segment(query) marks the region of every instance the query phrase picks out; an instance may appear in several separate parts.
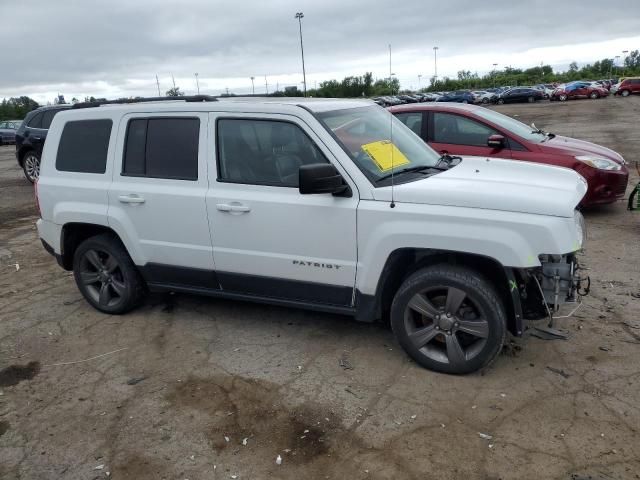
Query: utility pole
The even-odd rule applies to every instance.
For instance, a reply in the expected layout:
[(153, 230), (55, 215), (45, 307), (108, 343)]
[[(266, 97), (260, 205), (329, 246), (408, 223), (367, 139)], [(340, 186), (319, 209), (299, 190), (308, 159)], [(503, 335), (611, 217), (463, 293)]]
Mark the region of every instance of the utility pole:
[(268, 95), (269, 92), (268, 89), (267, 77), (265, 74), (265, 86), (266, 94)]
[(438, 46), (434, 46), (433, 48), (434, 52), (434, 68), (435, 72), (434, 77), (435, 81), (433, 82), (436, 83), (438, 79), (437, 66), (437, 52), (439, 48)]
[(420, 74), (418, 74), (418, 90), (420, 90), (421, 79), (422, 75)]
[(255, 87), (254, 83), (255, 77), (253, 76), (250, 77), (252, 84), (252, 95), (255, 95)]
[(175, 82), (174, 76), (172, 73), (172, 80), (173, 86), (174, 92), (176, 87)]
[(295, 14), (295, 18), (298, 19), (299, 23), (300, 40), (301, 50), (302, 61), (303, 73), (304, 95), (305, 98), (307, 96), (306, 79), (306, 75), (304, 57), (303, 41), (301, 25), (301, 19), (305, 17), (304, 16), (303, 12), (298, 12)]
[(160, 88), (158, 76), (156, 73), (156, 81), (158, 93), (158, 97), (162, 96), (161, 95), (160, 90)]
[(493, 88), (497, 87), (496, 86), (496, 68), (498, 65), (499, 64), (495, 63), (493, 65), (493, 80), (494, 80), (493, 84)]
[(623, 50), (622, 52), (624, 56), (623, 61), (623, 68), (622, 75), (624, 76), (626, 69), (626, 61), (628, 50)]
[(618, 55), (616, 55), (615, 58), (614, 63), (618, 63), (618, 59), (621, 57)]
[(196, 84), (197, 88), (197, 94), (200, 95), (200, 93), (198, 77), (199, 74), (197, 72), (193, 75), (195, 75)]

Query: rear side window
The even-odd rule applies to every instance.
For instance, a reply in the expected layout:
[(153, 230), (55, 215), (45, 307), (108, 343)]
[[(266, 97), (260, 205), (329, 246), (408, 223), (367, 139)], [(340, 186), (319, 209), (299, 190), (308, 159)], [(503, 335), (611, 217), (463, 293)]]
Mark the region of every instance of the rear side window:
[(420, 112), (407, 112), (403, 113), (397, 113), (396, 117), (419, 136), (423, 135), (422, 134), (422, 128), (423, 114)]
[(42, 124), (40, 128), (45, 129), (49, 129), (54, 116), (58, 113), (60, 112), (60, 110), (52, 109), (54, 110), (49, 110), (43, 113), (42, 118)]
[(87, 120), (66, 122), (60, 140), (56, 160), (56, 170), (62, 171), (101, 174), (105, 173), (108, 147), (112, 126), (112, 121), (107, 119)]
[(130, 120), (128, 125), (124, 153), (122, 174), (126, 176), (140, 176), (194, 181), (198, 179), (198, 152), (200, 121), (196, 118), (143, 118)]

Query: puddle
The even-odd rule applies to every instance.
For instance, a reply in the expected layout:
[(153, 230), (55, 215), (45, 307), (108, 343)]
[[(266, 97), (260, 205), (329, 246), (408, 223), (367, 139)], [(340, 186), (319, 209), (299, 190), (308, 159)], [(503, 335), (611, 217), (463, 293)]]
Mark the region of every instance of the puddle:
[(38, 361), (33, 361), (25, 365), (12, 365), (0, 371), (0, 387), (5, 387), (17, 385), (19, 383), (24, 380), (31, 380), (39, 373), (41, 365)]

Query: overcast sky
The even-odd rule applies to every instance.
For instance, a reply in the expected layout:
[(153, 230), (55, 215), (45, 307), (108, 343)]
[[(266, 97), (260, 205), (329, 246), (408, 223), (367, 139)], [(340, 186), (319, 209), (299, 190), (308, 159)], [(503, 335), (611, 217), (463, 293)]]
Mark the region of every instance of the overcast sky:
[(51, 102), (58, 91), (68, 99), (90, 95), (105, 97), (158, 95), (154, 76), (158, 74), (162, 95), (172, 85), (171, 74), (185, 93), (196, 93), (195, 72), (199, 74), (201, 93), (219, 94), (227, 87), (238, 94), (251, 92), (251, 76), (255, 76), (256, 94), (265, 92), (265, 74), (270, 92), (277, 86), (300, 84), (302, 80), (298, 24), (293, 15), (298, 11), (304, 11), (303, 30), (308, 88), (328, 79), (373, 72), (375, 77), (389, 76), (389, 43), (392, 47), (392, 68), (404, 88), (418, 88), (418, 74), (424, 87), (434, 72), (433, 46), (438, 46), (438, 76), (453, 76), (462, 68), (483, 74), (492, 69), (492, 65), (526, 67), (544, 63), (563, 69), (572, 61), (585, 63), (640, 48), (640, 0), (563, 0), (543, 1), (489, 0), (482, 2), (467, 0), (430, 1), (412, 0), (382, 2), (372, 1), (334, 0), (288, 2), (279, 0), (241, 0), (237, 1), (195, 0), (0, 0), (0, 98), (27, 94), (42, 103)]

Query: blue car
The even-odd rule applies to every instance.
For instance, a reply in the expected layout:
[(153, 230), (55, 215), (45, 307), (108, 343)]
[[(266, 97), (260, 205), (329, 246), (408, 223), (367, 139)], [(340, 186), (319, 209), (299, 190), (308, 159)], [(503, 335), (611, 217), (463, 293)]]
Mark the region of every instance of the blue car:
[(0, 145), (11, 144), (15, 144), (15, 135), (16, 131), (19, 127), (22, 121), (18, 120), (11, 120), (7, 121), (0, 121)]
[(466, 103), (473, 104), (475, 99), (471, 93), (467, 91), (457, 91), (453, 92), (449, 92), (435, 101), (440, 102), (449, 102)]

